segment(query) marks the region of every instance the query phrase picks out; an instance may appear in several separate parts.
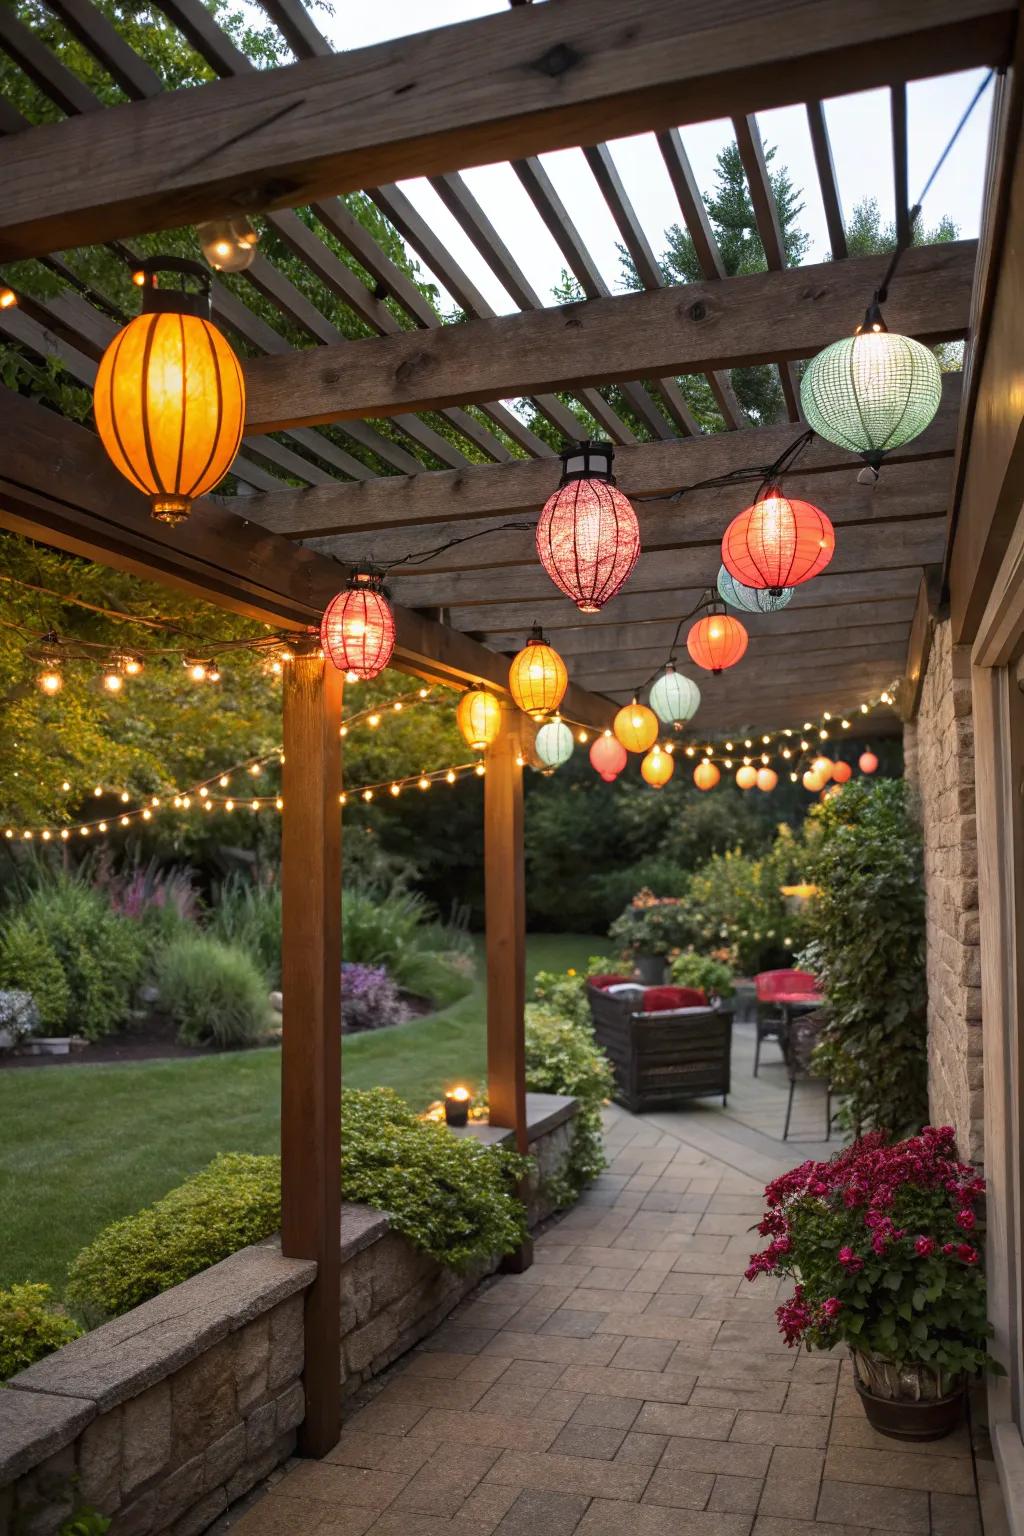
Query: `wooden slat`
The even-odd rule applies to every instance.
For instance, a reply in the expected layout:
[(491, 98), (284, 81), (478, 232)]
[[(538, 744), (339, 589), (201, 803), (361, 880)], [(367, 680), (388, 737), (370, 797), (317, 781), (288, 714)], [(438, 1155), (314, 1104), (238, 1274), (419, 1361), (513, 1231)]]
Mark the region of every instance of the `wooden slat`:
[(610, 291), (590, 251), (570, 217), (539, 157), (513, 160), (512, 167), (561, 253), (569, 270), (579, 283), (588, 298), (610, 296)]
[[(44, 0), (47, 7), (103, 66), (126, 94), (132, 99), (139, 100), (158, 93), (162, 88), (159, 76), (125, 41), (108, 19), (91, 0)], [(69, 108), (65, 106), (65, 110), (77, 111), (83, 108)]]
[[(733, 126), (753, 205), (756, 224), (769, 270), (782, 270), (787, 264), (783, 235), (769, 175), (760, 132), (755, 115), (749, 114), (733, 118)], [(801, 419), (798, 383), (791, 362), (783, 361), (779, 366), (780, 379), (789, 419), (796, 422)]]
[(848, 252), (844, 220), (823, 104), (819, 99), (806, 103), (808, 125), (833, 259), (846, 259)]
[[(81, 81), (57, 59), (32, 31), (19, 20), (11, 7), (0, 7), (0, 47), (24, 72), (43, 93), (69, 114), (96, 114), (102, 105)], [(23, 140), (26, 144), (36, 130), (32, 129), (25, 133)]]
[[(823, 667), (869, 656), (880, 648), (888, 655), (900, 660), (906, 653), (912, 625), (906, 622), (872, 628), (867, 626), (819, 635), (816, 645), (809, 647), (807, 633), (763, 634), (751, 638), (748, 654), (752, 663), (761, 667), (766, 660), (808, 658), (809, 654)], [(670, 633), (667, 642), (659, 645), (639, 645), (635, 636), (627, 636), (623, 643), (607, 651), (587, 651), (579, 655), (560, 638), (558, 648), (574, 679), (581, 680), (589, 676), (601, 678), (604, 687), (616, 673), (628, 673), (634, 677), (645, 677), (661, 667), (668, 659), (672, 637)], [(691, 675), (697, 674), (688, 658), (685, 645), (686, 625), (676, 653), (679, 664)], [(636, 626), (641, 633), (648, 626)]]
[(316, 1278), (304, 1297), (304, 1414), (299, 1446), (306, 1456), (323, 1457), (338, 1441), (341, 1425), (340, 1165), (341, 1093), (340, 1013), (341, 1009), (341, 754), (339, 746), (343, 683), (341, 674), (312, 645), (300, 646), (283, 679), (283, 750), (281, 837), (281, 977), (283, 1000), (281, 1068), (281, 1252), (287, 1257), (316, 1260)]
[(269, 70), (29, 131), (15, 153), (0, 143), (0, 261), (216, 217), (240, 195), (249, 209), (293, 206), (351, 189), (633, 133), (728, 115), (737, 116), (808, 99), (1007, 60), (1017, 10), (1005, 0), (920, 0), (904, 7), (873, 0), (852, 7), (844, 0), (728, 0), (709, 11), (703, 0), (635, 0), (624, 33), (620, 0), (561, 0), (418, 35), (412, 48), (403, 40)]
[[(246, 365), (249, 427), (256, 430), (421, 409), (648, 376), (674, 375), (779, 359), (794, 360), (809, 356), (851, 329), (866, 299), (880, 280), (888, 258), (871, 257), (589, 301), (544, 310), (320, 349), (313, 355), (252, 360)], [(973, 241), (914, 248), (905, 254), (890, 296), (887, 317), (890, 326), (929, 343), (961, 336), (966, 328), (976, 246)]]
[[(775, 686), (801, 680), (847, 679), (858, 682), (877, 673), (879, 666), (888, 678), (901, 673), (906, 649), (904, 634), (898, 640), (845, 652), (833, 651), (820, 657), (815, 654), (761, 655), (753, 642), (742, 661), (719, 678), (710, 677), (707, 686), (718, 695), (735, 686), (743, 690), (764, 684)], [(584, 685), (606, 691), (640, 686), (652, 670), (661, 666), (665, 656), (654, 655), (647, 666), (635, 664), (629, 652), (613, 667), (598, 666), (589, 661), (574, 670), (573, 677)], [(686, 667), (685, 649), (680, 659)], [(699, 672), (691, 666), (689, 670), (699, 676)]]
[(259, 0), (260, 5), (277, 27), (297, 58), (329, 55), (332, 51), (331, 46), (319, 31), (301, 0)]

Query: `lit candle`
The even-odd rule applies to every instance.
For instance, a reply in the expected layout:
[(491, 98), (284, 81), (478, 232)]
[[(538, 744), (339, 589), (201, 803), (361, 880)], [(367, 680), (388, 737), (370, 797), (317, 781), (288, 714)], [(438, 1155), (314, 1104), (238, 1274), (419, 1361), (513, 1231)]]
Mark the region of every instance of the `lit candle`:
[(460, 1086), (445, 1093), (445, 1121), (450, 1126), (461, 1127), (467, 1125), (470, 1105), (470, 1095), (467, 1088)]

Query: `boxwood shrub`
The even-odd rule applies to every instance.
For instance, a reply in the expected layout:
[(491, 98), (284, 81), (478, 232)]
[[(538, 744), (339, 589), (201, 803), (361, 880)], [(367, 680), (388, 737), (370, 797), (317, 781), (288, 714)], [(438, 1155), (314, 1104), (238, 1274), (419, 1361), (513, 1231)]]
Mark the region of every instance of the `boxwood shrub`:
[[(342, 1184), (345, 1198), (366, 1203), (389, 1213), (393, 1228), (437, 1260), (461, 1271), (493, 1254), (512, 1251), (523, 1239), (526, 1218), (513, 1186), (529, 1164), (517, 1155), (454, 1137), (444, 1126), (421, 1121), (391, 1089), (344, 1092), (342, 1118)], [(280, 1219), (280, 1162), (275, 1155), (224, 1154), (147, 1209), (107, 1226), (71, 1263), (66, 1295), (89, 1319), (122, 1313), (277, 1230)]]
[(14, 1284), (8, 1290), (0, 1290), (0, 1383), (78, 1336), (81, 1330), (72, 1318), (54, 1309), (47, 1284)]

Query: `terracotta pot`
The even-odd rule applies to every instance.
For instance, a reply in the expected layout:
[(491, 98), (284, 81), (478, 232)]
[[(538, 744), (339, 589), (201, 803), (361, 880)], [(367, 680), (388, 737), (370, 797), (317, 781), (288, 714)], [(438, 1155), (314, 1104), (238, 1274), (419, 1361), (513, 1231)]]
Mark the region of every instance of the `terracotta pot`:
[(855, 1385), (869, 1422), (876, 1431), (891, 1438), (913, 1441), (937, 1440), (949, 1434), (962, 1422), (966, 1385), (963, 1375), (951, 1377), (920, 1363), (907, 1363), (899, 1366), (858, 1352), (851, 1352), (853, 1356)]

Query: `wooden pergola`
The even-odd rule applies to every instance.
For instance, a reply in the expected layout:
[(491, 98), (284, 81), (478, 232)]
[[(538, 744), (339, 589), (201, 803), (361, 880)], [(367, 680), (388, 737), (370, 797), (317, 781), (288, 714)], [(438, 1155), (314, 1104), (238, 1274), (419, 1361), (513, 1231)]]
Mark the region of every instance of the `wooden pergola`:
[[(120, 86), (126, 102), (106, 109), (9, 9), (0, 10), (0, 47), (66, 117), (34, 127), (0, 101), (0, 262), (59, 254), (242, 211), (261, 213), (323, 291), (343, 300), (371, 335), (351, 342), (263, 255), (245, 276), (309, 342), (296, 350), (223, 284), (214, 286), (214, 317), (246, 350), (247, 433), (234, 470), (247, 497), (207, 498), (177, 530), (155, 523), (88, 430), (13, 394), (0, 407), (0, 526), (171, 585), (296, 634), (284, 688), (283, 1251), (319, 1261), (308, 1307), (305, 1450), (322, 1455), (338, 1434), (338, 1307), (341, 679), (308, 637), (349, 563), (389, 561), (536, 511), (557, 483), (557, 459), (507, 402), (523, 396), (567, 439), (584, 435), (575, 400), (617, 446), (615, 473), (624, 492), (641, 499), (773, 462), (802, 429), (794, 365), (852, 329), (882, 277), (887, 258), (849, 256), (822, 101), (877, 86), (890, 89), (897, 209), (907, 209), (907, 81), (978, 66), (1007, 68), (1015, 46), (1017, 6), (1006, 0), (558, 0), (350, 53), (335, 54), (299, 0), (260, 0), (296, 57), (290, 66), (257, 72), (197, 0), (155, 1), (220, 79), (171, 94), (88, 0), (45, 1)], [(860, 484), (854, 456), (815, 439), (786, 485), (825, 506), (838, 529), (834, 562), (784, 613), (750, 617), (751, 650), (740, 669), (706, 686), (701, 731), (765, 727), (850, 708), (905, 673), (911, 709), (946, 560), (994, 559), (972, 512), (967, 546), (950, 538), (965, 471), (957, 446), (977, 407), (978, 376), (969, 353), (965, 373), (946, 375), (942, 406), (927, 431), (891, 456), (876, 484)], [(395, 574), (398, 668), (458, 687), (483, 680), (507, 701), (508, 657), (539, 619), (566, 659), (572, 680), (565, 713), (598, 730), (668, 652), (679, 619), (715, 581), (723, 525), (741, 505), (708, 488), (640, 508), (644, 551), (624, 593), (584, 620), (537, 566), (531, 531), (503, 530)], [(522, 778), (512, 706), (507, 727), (489, 753), (485, 805), (489, 1076), (492, 1116), (525, 1143)], [(933, 344), (977, 335), (990, 322), (991, 282), (977, 282), (975, 241), (908, 250), (885, 306), (889, 327)], [(833, 260), (788, 269), (755, 113), (793, 103), (805, 106)], [(732, 120), (769, 271), (728, 279), (678, 128), (717, 117)], [(508, 161), (586, 297), (556, 306), (536, 293), (461, 175), (468, 166)], [(667, 287), (604, 138), (653, 131), (704, 275), (699, 283)], [(117, 324), (102, 294), (68, 284), (59, 296), (0, 312), (3, 332), (88, 385)], [(613, 296), (538, 157), (580, 145), (644, 290)], [(395, 182), (424, 175), (518, 308), (498, 316)], [(338, 198), (363, 189), (464, 311), (464, 323), (447, 326)], [(729, 373), (752, 363), (777, 367), (788, 421), (752, 428), (738, 404)], [(990, 181), (994, 211), (1018, 127), (1017, 87), (999, 86)], [(702, 433), (676, 381), (705, 375), (725, 430)], [(361, 278), (291, 209), (304, 205), (362, 268)], [(984, 275), (1006, 236), (994, 213), (982, 245)], [(648, 437), (641, 441), (605, 396), (614, 384)], [(401, 429), (401, 443), (369, 424), (385, 417)], [(444, 437), (422, 415), (440, 412), (454, 432)], [(389, 472), (374, 474), (359, 453), (367, 449)]]

